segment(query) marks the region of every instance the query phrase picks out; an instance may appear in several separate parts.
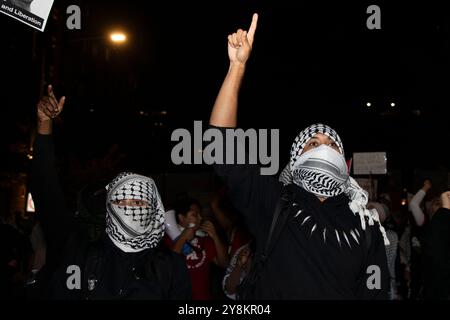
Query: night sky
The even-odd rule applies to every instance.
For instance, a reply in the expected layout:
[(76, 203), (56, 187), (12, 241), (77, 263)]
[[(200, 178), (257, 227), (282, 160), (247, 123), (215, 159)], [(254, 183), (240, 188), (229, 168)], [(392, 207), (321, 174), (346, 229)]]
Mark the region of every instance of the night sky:
[[(55, 0), (52, 18), (43, 34), (4, 15), (0, 15), (1, 59), (1, 155), (5, 170), (19, 170), (20, 155), (13, 155), (12, 144), (29, 139), (40, 88), (40, 69), (45, 71), (45, 84), (53, 83), (56, 94), (68, 97), (65, 109), (56, 128), (59, 151), (62, 155), (89, 158), (103, 155), (111, 145), (117, 144), (126, 156), (125, 166), (148, 172), (203, 170), (203, 167), (175, 167), (170, 164), (170, 132), (178, 127), (193, 128), (193, 120), (203, 120), (205, 125), (228, 66), (226, 36), (239, 28), (248, 28), (253, 11), (260, 14), (259, 25), (240, 100), (239, 124), (245, 128), (281, 128), (281, 167), (288, 159), (290, 145), (298, 132), (313, 122), (324, 122), (334, 127), (341, 134), (348, 158), (354, 151), (388, 151), (390, 169), (413, 173), (415, 169), (448, 171), (450, 162), (448, 154), (450, 126), (448, 113), (450, 78), (450, 13), (441, 5), (426, 1), (420, 5), (407, 1), (371, 2), (321, 1), (250, 1), (63, 1)], [(65, 28), (67, 16), (64, 9), (70, 4), (79, 4), (82, 16), (82, 28), (78, 32)], [(381, 7), (381, 30), (368, 30), (366, 26), (366, 7), (375, 3)], [(122, 47), (114, 47), (103, 38), (114, 28), (126, 31), (130, 40)]]

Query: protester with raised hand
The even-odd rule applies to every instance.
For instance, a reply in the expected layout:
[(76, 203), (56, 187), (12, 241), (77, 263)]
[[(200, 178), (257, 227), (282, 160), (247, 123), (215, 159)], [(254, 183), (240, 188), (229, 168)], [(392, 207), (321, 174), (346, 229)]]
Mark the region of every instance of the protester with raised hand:
[(61, 299), (188, 299), (191, 295), (190, 280), (182, 256), (160, 247), (160, 241), (164, 234), (165, 211), (156, 186), (151, 178), (132, 173), (124, 172), (119, 174), (107, 184), (87, 186), (88, 192), (80, 193), (77, 210), (79, 216), (84, 211), (92, 211), (105, 217), (105, 230), (98, 241), (90, 243), (78, 226), (74, 217), (67, 209), (56, 168), (53, 138), (53, 119), (62, 112), (65, 102), (65, 96), (58, 100), (53, 92), (53, 88), (48, 86), (48, 95), (40, 100), (37, 107), (37, 135), (35, 140), (32, 170), (31, 187), (36, 209), (42, 217), (42, 223), (47, 242), (47, 262), (46, 271), (50, 276), (49, 292), (51, 298)]
[[(282, 183), (269, 176), (260, 175), (260, 169), (255, 165), (215, 164), (216, 172), (227, 181), (231, 198), (236, 208), (245, 215), (249, 227), (256, 239), (256, 251), (253, 271), (247, 277), (238, 294), (239, 298), (254, 299), (386, 299), (389, 287), (389, 274), (384, 246), (388, 241), (375, 211), (369, 211), (366, 207), (368, 196), (349, 175), (341, 140), (334, 130), (324, 124), (315, 124), (302, 131), (292, 145), (290, 165)], [(237, 123), (238, 95), (254, 42), (259, 15), (254, 14), (248, 32), (240, 29), (228, 37), (229, 68), (211, 113), (210, 125), (224, 133), (226, 128), (235, 128)], [(271, 227), (275, 212), (280, 214), (271, 233)], [(270, 247), (265, 248), (270, 233)], [(252, 106), (256, 111), (258, 106)], [(282, 47), (282, 43), (275, 44)]]

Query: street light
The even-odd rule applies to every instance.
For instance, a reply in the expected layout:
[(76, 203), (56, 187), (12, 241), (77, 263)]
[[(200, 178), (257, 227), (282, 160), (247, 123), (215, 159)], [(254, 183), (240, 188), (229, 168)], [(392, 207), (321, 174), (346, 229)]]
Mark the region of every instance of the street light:
[(125, 34), (122, 32), (114, 32), (110, 34), (110, 40), (114, 43), (120, 44), (125, 42), (127, 39), (126, 34)]

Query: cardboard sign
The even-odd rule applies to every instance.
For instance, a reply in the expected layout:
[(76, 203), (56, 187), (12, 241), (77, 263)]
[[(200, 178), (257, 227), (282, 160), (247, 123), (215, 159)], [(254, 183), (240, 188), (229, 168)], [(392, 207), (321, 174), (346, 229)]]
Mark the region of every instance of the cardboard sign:
[(17, 20), (40, 31), (44, 31), (54, 0), (0, 0), (0, 12), (13, 18)]
[(372, 175), (383, 174), (387, 174), (387, 157), (385, 152), (370, 152), (366, 153), (353, 153), (353, 171), (354, 175), (367, 175), (374, 174)]

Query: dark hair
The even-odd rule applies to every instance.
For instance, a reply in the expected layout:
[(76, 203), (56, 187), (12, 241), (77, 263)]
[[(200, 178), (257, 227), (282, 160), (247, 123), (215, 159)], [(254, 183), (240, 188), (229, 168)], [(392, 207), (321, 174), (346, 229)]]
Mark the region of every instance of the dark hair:
[(192, 198), (187, 195), (179, 196), (174, 205), (175, 215), (175, 216), (178, 223), (178, 215), (180, 214), (184, 216), (186, 216), (189, 211), (191, 206), (195, 204), (196, 205), (201, 209), (202, 207), (200, 203), (197, 199)]

